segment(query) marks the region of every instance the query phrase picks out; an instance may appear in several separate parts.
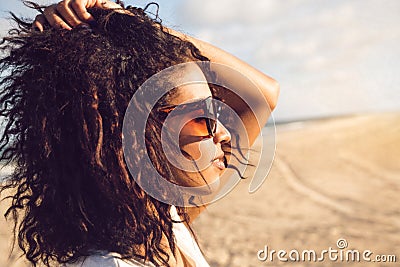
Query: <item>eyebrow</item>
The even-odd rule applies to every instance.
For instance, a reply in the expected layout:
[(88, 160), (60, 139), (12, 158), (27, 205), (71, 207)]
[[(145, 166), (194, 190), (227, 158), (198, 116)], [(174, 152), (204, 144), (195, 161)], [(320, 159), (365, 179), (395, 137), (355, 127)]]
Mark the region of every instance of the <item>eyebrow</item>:
[(160, 111), (164, 111), (168, 109), (173, 109), (179, 106), (184, 105), (188, 105), (204, 101), (210, 98), (212, 98), (212, 96), (207, 96), (209, 97), (201, 98), (197, 98), (187, 102), (183, 102), (179, 104), (173, 104), (159, 107), (158, 110)]
[(198, 98), (190, 99), (189, 101), (185, 101), (178, 104), (173, 104), (167, 106), (176, 106), (188, 104), (199, 102), (203, 101), (209, 98), (212, 98), (212, 96), (207, 96), (209, 97)]

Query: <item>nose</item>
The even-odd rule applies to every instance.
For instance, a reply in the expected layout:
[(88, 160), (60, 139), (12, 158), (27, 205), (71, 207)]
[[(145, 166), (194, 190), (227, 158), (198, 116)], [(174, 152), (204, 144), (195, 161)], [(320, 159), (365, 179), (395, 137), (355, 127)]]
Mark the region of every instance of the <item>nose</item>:
[(217, 121), (217, 125), (216, 130), (214, 137), (214, 143), (226, 143), (231, 141), (231, 135), (228, 129), (219, 121)]

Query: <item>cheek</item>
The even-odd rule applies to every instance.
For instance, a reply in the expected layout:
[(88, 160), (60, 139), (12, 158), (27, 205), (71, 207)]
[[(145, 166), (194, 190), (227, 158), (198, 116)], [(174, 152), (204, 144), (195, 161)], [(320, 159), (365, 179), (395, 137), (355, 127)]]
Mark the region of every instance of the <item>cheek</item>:
[(185, 152), (183, 153), (189, 155), (191, 160), (195, 160), (204, 163), (211, 162), (216, 156), (217, 149), (214, 143), (213, 138), (207, 138), (200, 141), (188, 142), (187, 141), (188, 138), (183, 137), (181, 138), (180, 139), (180, 149)]
[[(187, 143), (181, 140), (180, 141), (180, 149), (186, 153), (183, 154), (189, 158), (189, 159), (198, 160), (201, 156), (201, 152), (199, 144), (195, 143), (184, 144)], [(187, 153), (188, 155), (185, 154)]]

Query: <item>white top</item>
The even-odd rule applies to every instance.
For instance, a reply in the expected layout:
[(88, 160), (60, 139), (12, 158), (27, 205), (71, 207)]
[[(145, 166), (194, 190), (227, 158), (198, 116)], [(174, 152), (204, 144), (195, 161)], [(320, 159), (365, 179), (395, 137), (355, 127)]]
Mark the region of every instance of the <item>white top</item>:
[(121, 259), (119, 253), (109, 253), (105, 252), (103, 253), (99, 252), (99, 254), (96, 254), (85, 257), (75, 263), (71, 263), (61, 264), (61, 267), (154, 267), (155, 265), (150, 262), (143, 263), (136, 260), (125, 260)]
[[(61, 267), (154, 267), (155, 265), (150, 262), (141, 262), (137, 260), (125, 260), (121, 259), (119, 253), (103, 252), (104, 253), (99, 252), (99, 254), (94, 254), (83, 258), (77, 262), (73, 263), (62, 264)], [(173, 223), (173, 230), (176, 240), (176, 244), (180, 250), (184, 255), (195, 263), (195, 267), (209, 267), (209, 265), (202, 254), (198, 246), (191, 233), (183, 223)], [(181, 220), (174, 206), (172, 206), (170, 211), (172, 219), (177, 221)]]

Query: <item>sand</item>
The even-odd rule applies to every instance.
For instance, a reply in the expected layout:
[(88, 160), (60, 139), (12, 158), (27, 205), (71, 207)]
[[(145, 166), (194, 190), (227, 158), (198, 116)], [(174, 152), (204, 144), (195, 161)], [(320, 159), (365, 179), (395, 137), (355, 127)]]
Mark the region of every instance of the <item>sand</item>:
[[(383, 266), (397, 266), (400, 261), (400, 193), (400, 113), (379, 113), (293, 123), (277, 125), (277, 145), (276, 156), (270, 173), (261, 188), (253, 194), (248, 194), (249, 179), (242, 181), (230, 194), (210, 206), (196, 221), (194, 225), (202, 248), (211, 266)], [(373, 254), (366, 255), (372, 260), (379, 254), (397, 256), (397, 263), (359, 262), (332, 261), (326, 253), (323, 262), (280, 262), (275, 254), (272, 262), (270, 257), (264, 261), (259, 260), (257, 256), (259, 250), (263, 250), (267, 246), (271, 250), (284, 250), (288, 253), (295, 248), (301, 254), (303, 250), (314, 250), (320, 258), (320, 252), (330, 248), (346, 253), (350, 250), (357, 250), (361, 253), (369, 249)], [(0, 266), (26, 266), (22, 259), (16, 261), (18, 250), (9, 258), (10, 227), (1, 217), (0, 226)], [(342, 250), (337, 247), (338, 239), (345, 239), (348, 246)], [(287, 253), (284, 258), (290, 259)], [(4, 203), (0, 210), (4, 211)]]

